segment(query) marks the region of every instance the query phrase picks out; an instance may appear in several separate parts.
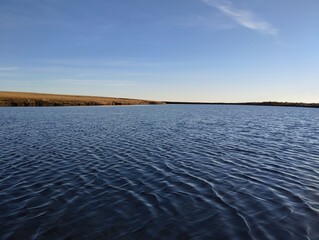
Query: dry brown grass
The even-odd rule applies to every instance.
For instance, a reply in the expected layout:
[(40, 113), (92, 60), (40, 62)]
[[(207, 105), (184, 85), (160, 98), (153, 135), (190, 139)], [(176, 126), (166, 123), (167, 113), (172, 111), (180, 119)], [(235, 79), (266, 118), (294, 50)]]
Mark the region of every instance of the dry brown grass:
[(53, 94), (31, 93), (21, 92), (6, 92), (0, 91), (0, 106), (82, 106), (105, 105), (134, 105), (157, 104), (164, 104), (164, 102), (145, 100), (134, 99), (120, 98), (98, 97), (90, 96), (65, 95)]

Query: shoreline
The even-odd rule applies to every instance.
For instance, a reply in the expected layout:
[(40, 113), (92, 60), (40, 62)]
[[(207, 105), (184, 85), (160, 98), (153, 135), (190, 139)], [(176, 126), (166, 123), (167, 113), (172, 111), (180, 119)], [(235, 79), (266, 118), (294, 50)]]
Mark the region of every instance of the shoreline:
[(218, 102), (214, 103), (204, 102), (175, 102), (171, 101), (169, 102), (165, 102), (166, 104), (189, 105), (229, 105), (248, 106), (268, 106), (287, 107), (294, 107), (313, 108), (319, 108), (319, 103), (305, 103), (299, 102), (301, 103), (289, 102), (277, 102), (273, 101), (259, 102), (244, 102), (234, 103)]
[(137, 99), (121, 98), (110, 97), (90, 96), (72, 95), (56, 94), (38, 93), (22, 92), (18, 92), (0, 91), (0, 107), (34, 107), (65, 106), (111, 106), (144, 105), (161, 105), (165, 104), (170, 105), (174, 104), (181, 105), (231, 105), (254, 106), (267, 106), (290, 107), (317, 108), (319, 108), (319, 103), (307, 103), (281, 102), (270, 101), (262, 102), (241, 102), (237, 103), (215, 102), (189, 102), (167, 101), (158, 101)]

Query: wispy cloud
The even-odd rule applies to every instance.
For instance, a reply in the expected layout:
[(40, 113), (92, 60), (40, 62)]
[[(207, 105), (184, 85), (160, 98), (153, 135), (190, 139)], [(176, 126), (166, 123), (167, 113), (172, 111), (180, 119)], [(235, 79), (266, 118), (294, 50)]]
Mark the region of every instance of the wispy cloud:
[(278, 29), (274, 27), (268, 22), (264, 20), (260, 19), (252, 12), (248, 10), (236, 8), (230, 1), (226, 0), (201, 0), (205, 3), (217, 9), (226, 16), (230, 18), (240, 25), (244, 27), (258, 32), (264, 34), (272, 35), (276, 35), (278, 33)]
[(54, 82), (61, 82), (65, 83), (67, 82), (73, 84), (79, 85), (83, 85), (92, 86), (92, 85), (99, 86), (119, 87), (130, 87), (138, 85), (139, 84), (135, 81), (121, 80), (117, 80), (99, 79), (77, 79), (69, 78), (71, 79), (65, 78), (61, 79), (54, 79)]
[(0, 71), (13, 71), (19, 69), (16, 67), (6, 67), (0, 66)]

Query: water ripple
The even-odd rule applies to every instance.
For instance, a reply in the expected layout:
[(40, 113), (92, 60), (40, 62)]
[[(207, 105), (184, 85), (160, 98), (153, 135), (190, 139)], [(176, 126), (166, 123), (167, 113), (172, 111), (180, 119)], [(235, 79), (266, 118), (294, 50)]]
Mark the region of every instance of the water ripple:
[(172, 106), (36, 108), (0, 108), (0, 131), (0, 239), (6, 239), (298, 239), (319, 239), (319, 111), (315, 109), (238, 106)]

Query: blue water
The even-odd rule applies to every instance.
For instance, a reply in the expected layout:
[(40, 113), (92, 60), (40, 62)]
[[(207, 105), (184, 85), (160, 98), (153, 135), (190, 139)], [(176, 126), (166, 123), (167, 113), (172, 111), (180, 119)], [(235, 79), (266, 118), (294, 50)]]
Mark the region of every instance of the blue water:
[(183, 105), (164, 105), (159, 106), (27, 108), (0, 108), (0, 239), (214, 239), (319, 239), (319, 109), (275, 107)]

